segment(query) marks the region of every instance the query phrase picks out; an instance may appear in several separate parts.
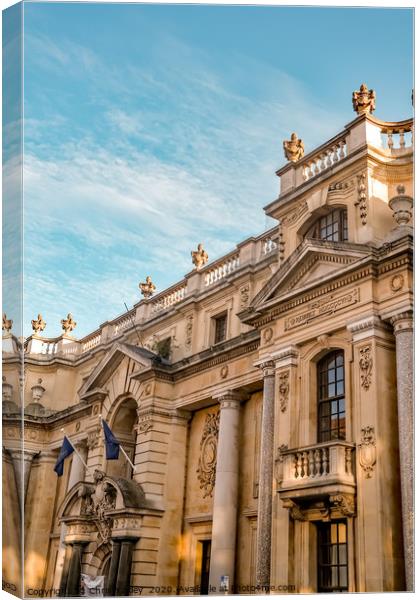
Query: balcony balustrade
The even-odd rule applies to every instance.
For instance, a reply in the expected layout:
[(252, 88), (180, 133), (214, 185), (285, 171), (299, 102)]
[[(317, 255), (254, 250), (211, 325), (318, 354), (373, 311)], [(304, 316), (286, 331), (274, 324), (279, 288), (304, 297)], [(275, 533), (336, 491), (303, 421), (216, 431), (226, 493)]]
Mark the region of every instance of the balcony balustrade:
[(354, 486), (355, 482), (354, 461), (355, 446), (351, 443), (338, 440), (334, 440), (296, 449), (279, 449), (278, 454), (279, 472), (278, 477), (279, 491), (297, 491), (316, 487), (340, 484)]

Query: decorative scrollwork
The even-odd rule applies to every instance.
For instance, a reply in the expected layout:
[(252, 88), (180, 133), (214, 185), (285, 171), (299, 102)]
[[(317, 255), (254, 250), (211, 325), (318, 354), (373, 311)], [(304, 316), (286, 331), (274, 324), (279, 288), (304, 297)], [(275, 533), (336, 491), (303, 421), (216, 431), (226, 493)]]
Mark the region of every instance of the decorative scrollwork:
[(358, 183), (358, 187), (357, 191), (358, 193), (357, 198), (354, 204), (359, 207), (361, 221), (364, 226), (367, 222), (367, 215), (368, 211), (367, 204), (367, 195), (366, 178), (366, 174), (362, 173), (357, 177)]
[(203, 491), (203, 498), (212, 497), (215, 482), (216, 472), (217, 450), (217, 444), (219, 427), (220, 413), (207, 413), (200, 445), (200, 454), (198, 463), (198, 467), (196, 471), (200, 483), (200, 487)]
[(288, 404), (290, 384), (289, 382), (290, 378), (290, 374), (289, 371), (286, 371), (279, 374), (279, 393), (280, 409), (283, 413), (286, 411)]
[(374, 428), (371, 426), (367, 426), (361, 429), (362, 435), (361, 442), (358, 446), (359, 450), (359, 462), (362, 468), (365, 472), (365, 478), (371, 478), (372, 476), (374, 466), (376, 463), (376, 443), (374, 433)]
[(364, 389), (367, 390), (369, 389), (371, 382), (372, 375), (373, 361), (371, 353), (371, 344), (360, 348), (359, 351), (359, 363), (361, 380), (361, 384)]

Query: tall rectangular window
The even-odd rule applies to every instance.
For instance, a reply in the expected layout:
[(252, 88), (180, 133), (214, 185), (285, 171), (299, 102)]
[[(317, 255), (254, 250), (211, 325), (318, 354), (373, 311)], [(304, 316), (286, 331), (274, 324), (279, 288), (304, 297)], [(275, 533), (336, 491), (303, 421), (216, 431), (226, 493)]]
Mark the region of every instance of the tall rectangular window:
[(224, 313), (213, 318), (214, 324), (214, 344), (220, 343), (226, 339), (227, 323), (227, 313)]
[(317, 527), (318, 531), (318, 592), (348, 592), (348, 557), (347, 534), (347, 523), (344, 521), (334, 521), (327, 523), (319, 523)]
[(344, 353), (340, 350), (336, 350), (331, 352), (318, 363), (317, 373), (318, 389), (318, 441), (323, 442), (338, 439), (345, 439), (345, 408)]

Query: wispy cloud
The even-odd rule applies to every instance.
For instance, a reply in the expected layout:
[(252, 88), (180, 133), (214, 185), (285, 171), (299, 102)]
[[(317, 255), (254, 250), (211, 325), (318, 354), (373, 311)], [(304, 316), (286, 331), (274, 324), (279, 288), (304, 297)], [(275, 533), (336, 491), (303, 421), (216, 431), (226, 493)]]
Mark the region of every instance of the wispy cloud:
[[(26, 324), (40, 311), (51, 325), (50, 335), (59, 334), (59, 321), (70, 309), (79, 323), (78, 334), (86, 334), (103, 321), (121, 312), (124, 300), (132, 303), (139, 299), (138, 282), (147, 274), (151, 274), (161, 290), (181, 277), (191, 268), (190, 250), (202, 241), (212, 259), (226, 252), (244, 237), (261, 232), (268, 223), (261, 208), (278, 194), (278, 183), (273, 171), (282, 163), (282, 141), (294, 128), (303, 136), (308, 149), (337, 131), (345, 117), (313, 102), (302, 84), (286, 73), (264, 64), (252, 65), (252, 72), (260, 75), (252, 83), (253, 94), (246, 92), (244, 66), (250, 58), (238, 57), (236, 70), (220, 74), (211, 67), (209, 57), (172, 38), (160, 45), (160, 55), (154, 69), (129, 63), (118, 71), (108, 66), (89, 49), (66, 41), (59, 46), (50, 40), (32, 37), (31, 44), (39, 56), (35, 61), (39, 68), (56, 73), (65, 66), (69, 78), (86, 79), (97, 91), (90, 96), (91, 120), (88, 128), (73, 115), (54, 113), (46, 118), (32, 116), (27, 124), (25, 146), (25, 274)], [(100, 99), (98, 90), (108, 86), (108, 94)]]

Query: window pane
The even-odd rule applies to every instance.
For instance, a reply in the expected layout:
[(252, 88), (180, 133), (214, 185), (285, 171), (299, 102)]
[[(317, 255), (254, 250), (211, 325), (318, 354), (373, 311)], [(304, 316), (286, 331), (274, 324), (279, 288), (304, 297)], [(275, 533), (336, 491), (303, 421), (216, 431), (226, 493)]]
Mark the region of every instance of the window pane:
[(338, 539), (339, 543), (346, 543), (347, 541), (347, 534), (346, 536), (347, 530), (346, 523), (339, 523), (338, 526)]

